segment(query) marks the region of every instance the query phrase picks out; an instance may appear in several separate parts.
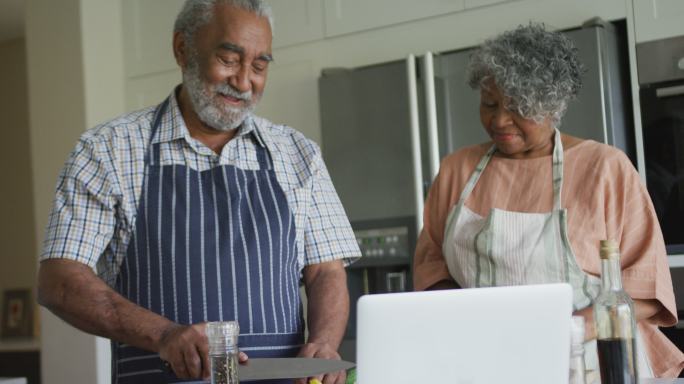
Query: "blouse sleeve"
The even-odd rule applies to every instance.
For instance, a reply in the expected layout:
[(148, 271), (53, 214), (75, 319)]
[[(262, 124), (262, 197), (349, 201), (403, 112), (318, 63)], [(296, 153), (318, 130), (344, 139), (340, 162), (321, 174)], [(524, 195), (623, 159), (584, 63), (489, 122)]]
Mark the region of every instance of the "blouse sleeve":
[(613, 168), (616, 172), (617, 180), (608, 186), (605, 211), (606, 213), (607, 237), (619, 240), (621, 256), (623, 286), (633, 299), (657, 299), (664, 308), (652, 318), (658, 325), (669, 326), (677, 323), (677, 314), (671, 278), (663, 236), (649, 195), (637, 172), (624, 154), (619, 153), (617, 164)]
[(415, 290), (419, 291), (424, 290), (443, 280), (451, 280), (451, 278), (442, 251), (443, 231), (445, 224), (443, 219), (440, 220), (440, 216), (439, 198), (441, 186), (440, 173), (435, 180), (429, 191), (428, 196), (425, 202), (424, 213), (424, 226), (418, 238), (414, 259), (413, 274), (413, 285)]
[(424, 213), (424, 226), (418, 238), (413, 264), (413, 285), (415, 290), (425, 290), (439, 282), (446, 280), (453, 281), (442, 252), (442, 245), (447, 216), (453, 205), (454, 197), (460, 190), (453, 169), (453, 164), (460, 164), (460, 161), (454, 161), (454, 154), (444, 159), (440, 167), (440, 171), (432, 184), (425, 202)]

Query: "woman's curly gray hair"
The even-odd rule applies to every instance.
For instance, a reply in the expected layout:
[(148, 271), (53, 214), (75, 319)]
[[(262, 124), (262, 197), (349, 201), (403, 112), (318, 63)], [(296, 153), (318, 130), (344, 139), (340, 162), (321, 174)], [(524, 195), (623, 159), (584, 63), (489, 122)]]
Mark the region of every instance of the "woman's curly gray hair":
[(474, 52), (470, 59), (467, 72), (468, 83), (473, 89), (486, 88), (488, 81), (492, 80), (509, 101), (507, 108), (539, 123), (548, 117), (554, 126), (558, 126), (570, 100), (576, 96), (581, 87), (584, 68), (577, 55), (577, 49), (571, 41), (561, 33), (547, 31), (543, 24), (530, 23), (487, 40), (481, 47)]

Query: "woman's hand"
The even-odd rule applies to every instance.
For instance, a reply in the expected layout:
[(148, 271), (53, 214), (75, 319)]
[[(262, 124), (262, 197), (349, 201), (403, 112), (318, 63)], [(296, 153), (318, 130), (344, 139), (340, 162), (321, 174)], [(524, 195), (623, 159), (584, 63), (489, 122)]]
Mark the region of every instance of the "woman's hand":
[(576, 316), (580, 316), (584, 317), (585, 327), (585, 335), (584, 340), (588, 341), (596, 338), (596, 333), (594, 324), (593, 309), (593, 304), (581, 310), (574, 312), (573, 315)]
[[(635, 320), (637, 323), (641, 321), (647, 321), (662, 310), (662, 305), (658, 300), (652, 299), (648, 299), (644, 300), (640, 299), (634, 299)], [(594, 315), (593, 306), (589, 306), (581, 310), (574, 312), (573, 315), (585, 317), (585, 342), (596, 338), (596, 332), (594, 324)]]

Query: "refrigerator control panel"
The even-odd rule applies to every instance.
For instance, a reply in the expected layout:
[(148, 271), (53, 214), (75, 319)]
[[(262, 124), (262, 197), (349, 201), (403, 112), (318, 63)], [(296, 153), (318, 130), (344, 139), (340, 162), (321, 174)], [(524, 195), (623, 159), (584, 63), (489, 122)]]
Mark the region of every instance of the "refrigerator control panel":
[(361, 250), (363, 257), (374, 258), (409, 258), (408, 243), (408, 229), (405, 227), (392, 227), (390, 228), (381, 228), (373, 229), (355, 230), (355, 236)]

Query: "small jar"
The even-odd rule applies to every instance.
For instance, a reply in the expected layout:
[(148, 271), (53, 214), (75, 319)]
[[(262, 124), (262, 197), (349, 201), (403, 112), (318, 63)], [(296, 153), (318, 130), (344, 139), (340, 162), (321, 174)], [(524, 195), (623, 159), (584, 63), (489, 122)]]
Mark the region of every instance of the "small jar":
[(569, 384), (586, 384), (586, 377), (584, 355), (585, 350), (584, 348), (585, 326), (584, 318), (581, 316), (573, 316), (571, 324), (571, 342), (570, 361)]
[(211, 384), (239, 384), (238, 371), (238, 346), (239, 326), (237, 321), (230, 321), (228, 322), (208, 322), (206, 328), (206, 334), (208, 339), (211, 376)]

